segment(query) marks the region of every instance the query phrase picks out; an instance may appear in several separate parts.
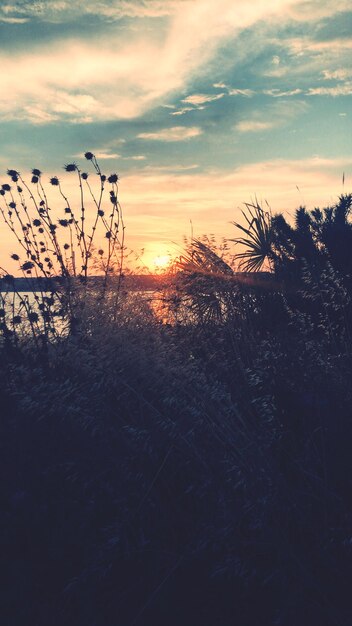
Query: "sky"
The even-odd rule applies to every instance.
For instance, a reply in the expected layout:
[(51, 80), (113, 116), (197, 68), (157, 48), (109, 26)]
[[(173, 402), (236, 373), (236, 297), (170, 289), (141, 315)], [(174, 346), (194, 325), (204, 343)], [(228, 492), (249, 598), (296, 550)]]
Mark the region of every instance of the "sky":
[[(95, 153), (105, 173), (117, 172), (120, 178), (119, 197), (125, 215), (127, 247), (135, 252), (151, 270), (156, 256), (179, 254), (184, 236), (210, 234), (232, 238), (237, 234), (231, 222), (239, 219), (245, 202), (257, 200), (291, 216), (295, 208), (303, 204), (310, 208), (332, 204), (343, 191), (351, 191), (352, 167), (352, 13), (350, 0), (51, 0), (3, 0), (0, 7), (0, 183), (7, 182), (6, 168), (18, 169), (24, 174), (37, 166), (48, 177), (58, 175), (64, 184), (68, 176), (61, 167), (72, 160), (86, 168), (83, 153), (89, 150)], [(7, 232), (0, 228), (0, 258), (6, 262), (13, 247)]]

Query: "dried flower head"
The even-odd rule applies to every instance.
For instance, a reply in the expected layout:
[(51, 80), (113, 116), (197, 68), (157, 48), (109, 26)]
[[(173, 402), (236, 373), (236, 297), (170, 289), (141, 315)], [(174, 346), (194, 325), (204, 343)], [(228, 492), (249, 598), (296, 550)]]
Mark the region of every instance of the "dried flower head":
[[(15, 170), (11, 169), (8, 169), (7, 171), (8, 177), (9, 175), (14, 182), (17, 182), (19, 176), (19, 172)], [(13, 179), (17, 179), (15, 180)]]
[(118, 175), (115, 173), (116, 174), (111, 174), (108, 179), (108, 182), (111, 183), (117, 183), (118, 179)]
[(34, 268), (34, 263), (30, 261), (27, 261), (21, 265), (21, 269), (24, 271), (28, 271)]
[(93, 153), (88, 151), (88, 153), (87, 151), (84, 155), (87, 160), (92, 160), (94, 158), (94, 154)]
[(77, 167), (76, 163), (72, 162), (74, 163), (71, 163), (64, 165), (64, 169), (66, 172), (70, 172), (77, 171), (78, 168)]
[(55, 177), (50, 178), (50, 181), (51, 185), (55, 186), (59, 186), (59, 181), (58, 177), (54, 176)]
[(38, 314), (35, 312), (30, 312), (29, 311), (28, 316), (29, 321), (34, 322), (38, 322), (39, 318)]

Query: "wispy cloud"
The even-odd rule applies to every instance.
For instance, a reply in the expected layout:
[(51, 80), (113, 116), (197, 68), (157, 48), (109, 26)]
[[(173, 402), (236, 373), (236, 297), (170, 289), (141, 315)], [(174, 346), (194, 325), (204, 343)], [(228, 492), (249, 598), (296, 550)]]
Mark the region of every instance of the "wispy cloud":
[[(221, 44), (265, 18), (287, 19), (287, 10), (296, 0), (254, 0), (250, 3), (245, 0), (219, 0), (216, 4), (211, 0), (188, 0), (137, 2), (82, 2), (69, 4), (65, 1), (47, 2), (43, 1), (34, 3), (26, 2), (9, 4), (3, 17), (23, 19), (29, 15), (49, 16), (66, 19), (73, 9), (98, 14), (130, 15), (136, 17), (168, 15), (157, 27), (143, 30), (128, 25), (121, 29), (117, 21), (115, 37), (111, 31), (108, 39), (97, 36), (85, 42), (83, 32), (81, 40), (65, 40), (64, 47), (59, 39), (42, 45), (37, 41), (34, 47), (16, 55), (0, 54), (0, 65), (5, 69), (0, 97), (0, 118), (29, 121), (40, 124), (58, 121), (89, 123), (93, 121), (135, 118), (161, 102), (167, 95), (184, 88), (196, 71), (203, 67), (213, 58)], [(193, 106), (199, 105), (201, 94), (189, 95)], [(216, 97), (203, 94), (207, 102)], [(243, 89), (242, 95), (251, 95)]]
[(242, 133), (267, 131), (278, 127), (283, 126), (291, 121), (299, 115), (307, 111), (309, 107), (304, 101), (291, 101), (281, 100), (274, 103), (262, 111), (254, 111), (249, 119), (240, 120), (235, 126), (234, 129)]
[(106, 160), (117, 159), (121, 157), (121, 155), (116, 153), (112, 153), (100, 152), (99, 151), (95, 153), (96, 158), (100, 160)]
[(307, 92), (307, 96), (330, 96), (334, 97), (343, 96), (347, 96), (352, 95), (352, 82), (350, 81), (343, 84), (327, 87), (320, 87), (310, 88)]
[[(222, 82), (218, 83), (214, 83), (213, 86), (215, 88), (222, 89), (226, 90), (227, 94), (231, 96), (237, 96), (237, 95), (249, 98), (253, 97), (255, 95), (255, 91), (251, 89), (242, 89), (230, 87), (230, 86)], [(219, 97), (223, 97), (226, 93), (222, 93)]]
[(25, 14), (28, 18), (51, 22), (67, 22), (77, 17), (81, 17), (85, 15), (92, 15), (110, 19), (135, 18), (158, 18), (172, 15), (188, 0), (148, 0), (148, 3), (141, 0), (101, 0), (97, 2), (94, 0), (77, 0), (73, 2), (70, 0), (42, 0), (38, 1), (28, 0), (20, 0), (19, 2), (13, 3), (8, 3), (0, 7), (0, 14), (10, 15)]
[(176, 126), (174, 127), (168, 128), (153, 132), (140, 133), (136, 136), (140, 139), (148, 140), (165, 141), (173, 142), (180, 141), (196, 137), (202, 134), (202, 130), (198, 127), (190, 127)]
[(295, 96), (303, 93), (303, 90), (299, 88), (283, 91), (277, 88), (272, 88), (274, 89), (265, 90), (262, 92), (266, 95), (267, 95), (271, 96), (275, 98), (288, 97)]
[(195, 94), (188, 96), (182, 100), (183, 103), (195, 105), (201, 105), (215, 101), (216, 101), (224, 97), (225, 93), (221, 93), (219, 94)]
[(273, 120), (272, 122), (268, 121), (267, 122), (252, 120), (244, 120), (235, 125), (235, 129), (242, 133), (249, 132), (256, 132), (269, 130), (275, 127), (275, 123)]
[(22, 17), (15, 17), (5, 16), (0, 14), (0, 23), (11, 24), (23, 24), (28, 22), (30, 18)]
[[(188, 112), (196, 110), (195, 109), (195, 107), (184, 107), (182, 108), (177, 110), (170, 113), (170, 115), (175, 116), (180, 116), (184, 115)], [(197, 111), (198, 110), (204, 109), (204, 107), (197, 107)]]
[(249, 98), (253, 97), (255, 95), (255, 91), (251, 89), (243, 89), (229, 88), (228, 94), (231, 96), (237, 96), (237, 95)]

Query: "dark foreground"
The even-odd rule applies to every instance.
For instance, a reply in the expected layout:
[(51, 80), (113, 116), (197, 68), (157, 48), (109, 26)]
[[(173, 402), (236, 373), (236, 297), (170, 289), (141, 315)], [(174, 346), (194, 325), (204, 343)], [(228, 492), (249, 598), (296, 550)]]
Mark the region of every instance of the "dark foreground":
[(288, 314), (282, 305), (282, 295), (266, 291), (258, 296), (262, 306), (253, 310), (253, 298), (239, 293), (243, 312), (225, 320), (166, 326), (157, 322), (143, 304), (131, 300), (113, 324), (96, 310), (78, 332), (41, 351), (29, 344), (14, 347), (9, 337), (2, 342), (0, 363), (1, 407), (1, 497), (2, 623), (7, 626), (122, 626), (143, 625), (262, 626), (276, 624), (287, 626), (347, 626), (352, 623), (351, 589), (351, 437), (352, 433), (351, 344), (339, 309), (324, 318), (302, 313)]

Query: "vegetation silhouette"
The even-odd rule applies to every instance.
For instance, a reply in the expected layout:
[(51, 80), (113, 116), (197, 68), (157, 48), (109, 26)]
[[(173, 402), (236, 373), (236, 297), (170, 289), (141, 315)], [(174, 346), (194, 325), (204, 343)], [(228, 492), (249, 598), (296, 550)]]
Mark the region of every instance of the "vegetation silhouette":
[[(164, 303), (163, 319), (138, 292), (124, 291), (119, 260), (102, 290), (89, 288), (89, 267), (94, 268), (93, 245), (87, 234), (83, 243), (82, 210), (70, 225), (86, 263), (75, 278), (70, 247), (68, 264), (58, 257), (59, 235), (70, 227), (51, 228), (47, 210), (45, 226), (53, 259), (60, 270), (62, 283), (52, 295), (43, 291), (33, 305), (20, 302), (19, 312), (8, 295), (2, 294), (0, 357), (0, 426), (3, 517), (0, 536), (1, 552), (8, 574), (2, 585), (3, 624), (46, 626), (186, 625), (307, 626), (348, 626), (351, 622), (351, 435), (351, 195), (345, 195), (332, 208), (310, 211), (300, 207), (291, 226), (282, 215), (273, 216), (256, 204), (247, 207), (245, 223), (239, 225), (235, 255), (227, 239), (219, 247), (211, 237), (190, 241), (165, 283), (160, 299)], [(40, 271), (35, 244), (36, 226), (21, 204), (13, 216), (27, 227), (17, 260), (24, 273)], [(85, 181), (74, 163), (65, 167)], [(57, 318), (66, 322), (65, 333), (58, 330)], [(5, 206), (3, 216), (14, 232)], [(124, 246), (115, 244), (119, 255)], [(55, 270), (43, 264), (46, 273)]]

